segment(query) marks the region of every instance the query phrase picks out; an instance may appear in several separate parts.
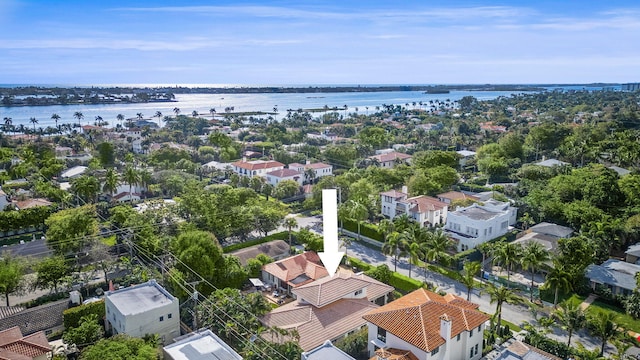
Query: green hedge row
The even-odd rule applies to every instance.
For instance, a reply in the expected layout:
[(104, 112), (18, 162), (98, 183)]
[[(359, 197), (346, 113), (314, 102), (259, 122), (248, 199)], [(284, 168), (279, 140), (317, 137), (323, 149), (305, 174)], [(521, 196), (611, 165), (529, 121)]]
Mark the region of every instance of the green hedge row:
[(95, 302), (67, 309), (63, 313), (63, 322), (65, 329), (75, 328), (75, 327), (79, 326), (80, 320), (83, 316), (85, 316), (92, 314), (97, 314), (98, 320), (102, 320), (105, 316), (105, 304), (104, 299)]
[(390, 285), (394, 287), (401, 292), (406, 293), (404, 294), (411, 292), (420, 288), (423, 286), (423, 282), (416, 279), (413, 279), (403, 275), (393, 272), (390, 281)]
[(351, 266), (355, 267), (360, 271), (366, 271), (370, 270), (373, 266), (360, 260), (355, 258), (349, 257), (348, 259)]
[[(288, 235), (289, 237), (288, 231), (282, 231), (284, 232), (275, 233), (263, 238), (252, 240), (223, 247), (223, 253), (229, 253), (241, 249), (249, 247), (271, 241), (276, 240), (288, 240)], [(295, 236), (295, 232), (292, 232), (292, 235)]]
[[(383, 241), (383, 234), (379, 233), (377, 227), (373, 225), (364, 222), (361, 223), (360, 232), (361, 235), (378, 241)], [(358, 230), (358, 226), (357, 222), (351, 220), (345, 219), (343, 222), (343, 227), (347, 230), (353, 232), (357, 234)]]

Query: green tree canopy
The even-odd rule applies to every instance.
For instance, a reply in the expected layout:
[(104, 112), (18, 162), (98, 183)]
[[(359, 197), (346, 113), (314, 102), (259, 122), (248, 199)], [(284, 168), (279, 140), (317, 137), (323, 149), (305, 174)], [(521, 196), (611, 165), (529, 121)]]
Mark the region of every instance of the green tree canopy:
[(74, 253), (80, 251), (89, 243), (91, 238), (96, 234), (98, 226), (96, 218), (95, 206), (83, 206), (77, 208), (62, 210), (51, 215), (45, 222), (47, 227), (46, 238), (47, 244), (58, 254)]
[(94, 345), (88, 347), (83, 350), (80, 357), (81, 360), (121, 360), (125, 359), (146, 360), (157, 360), (159, 356), (158, 350), (155, 344), (147, 343), (142, 339), (130, 337), (124, 334), (119, 334), (107, 339), (103, 339), (99, 341)]

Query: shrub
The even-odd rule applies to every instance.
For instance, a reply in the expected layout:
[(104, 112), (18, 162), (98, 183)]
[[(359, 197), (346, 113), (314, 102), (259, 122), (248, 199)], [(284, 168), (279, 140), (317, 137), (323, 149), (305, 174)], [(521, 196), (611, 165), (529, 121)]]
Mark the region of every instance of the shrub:
[(391, 276), (389, 284), (394, 287), (398, 290), (406, 294), (422, 287), (423, 283), (421, 281), (414, 279), (408, 277), (394, 272)]
[[(383, 241), (383, 234), (379, 233), (378, 228), (374, 225), (363, 222), (360, 227), (360, 235), (379, 241)], [(358, 230), (358, 226), (357, 222), (347, 219), (343, 220), (343, 227), (347, 230), (353, 232), (357, 234)]]
[(66, 329), (75, 328), (79, 326), (81, 321), (82, 317), (88, 316), (93, 314), (96, 315), (98, 320), (101, 321), (105, 316), (105, 304), (104, 300), (94, 302), (67, 309), (63, 313), (63, 324)]

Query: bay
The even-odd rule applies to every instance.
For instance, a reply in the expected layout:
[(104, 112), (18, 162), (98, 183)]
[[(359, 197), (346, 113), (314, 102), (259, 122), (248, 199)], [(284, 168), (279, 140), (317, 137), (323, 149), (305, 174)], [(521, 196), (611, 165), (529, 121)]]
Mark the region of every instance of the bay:
[[(209, 116), (209, 109), (214, 108), (218, 114), (223, 113), (226, 107), (233, 107), (235, 112), (248, 112), (252, 111), (273, 112), (276, 107), (278, 113), (275, 117), (279, 119), (286, 115), (287, 110), (322, 108), (326, 105), (330, 108), (338, 107), (340, 113), (345, 113), (343, 107), (347, 105), (347, 112), (355, 112), (357, 107), (360, 114), (370, 114), (376, 111), (376, 107), (385, 104), (404, 105), (408, 103), (411, 109), (414, 101), (418, 109), (420, 100), (428, 107), (430, 101), (454, 101), (466, 96), (473, 96), (480, 100), (488, 100), (523, 92), (497, 91), (452, 91), (447, 94), (426, 94), (420, 91), (392, 91), (388, 92), (343, 92), (321, 93), (276, 93), (254, 94), (175, 94), (175, 102), (136, 103), (132, 104), (95, 104), (6, 107), (0, 107), (0, 120), (9, 117), (15, 127), (21, 124), (31, 127), (30, 118), (35, 117), (38, 121), (37, 127), (55, 126), (55, 122), (51, 119), (52, 113), (60, 116), (59, 124), (78, 122), (73, 116), (75, 112), (81, 112), (84, 116), (82, 124), (93, 124), (97, 116), (115, 126), (118, 113), (127, 118), (136, 118), (138, 113), (142, 113), (145, 119), (157, 122), (155, 114), (158, 110), (165, 116), (174, 116), (174, 108), (179, 108), (181, 114), (190, 115), (194, 110), (204, 116)], [(314, 113), (314, 117), (321, 113)]]

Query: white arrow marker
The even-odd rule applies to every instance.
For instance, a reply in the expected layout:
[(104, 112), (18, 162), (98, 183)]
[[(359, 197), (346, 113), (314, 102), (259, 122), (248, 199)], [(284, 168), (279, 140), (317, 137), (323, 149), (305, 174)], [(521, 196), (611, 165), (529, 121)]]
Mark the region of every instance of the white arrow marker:
[(333, 277), (336, 272), (341, 260), (345, 253), (338, 251), (338, 230), (337, 207), (337, 189), (323, 189), (322, 192), (323, 218), (324, 251), (318, 254), (330, 276)]

